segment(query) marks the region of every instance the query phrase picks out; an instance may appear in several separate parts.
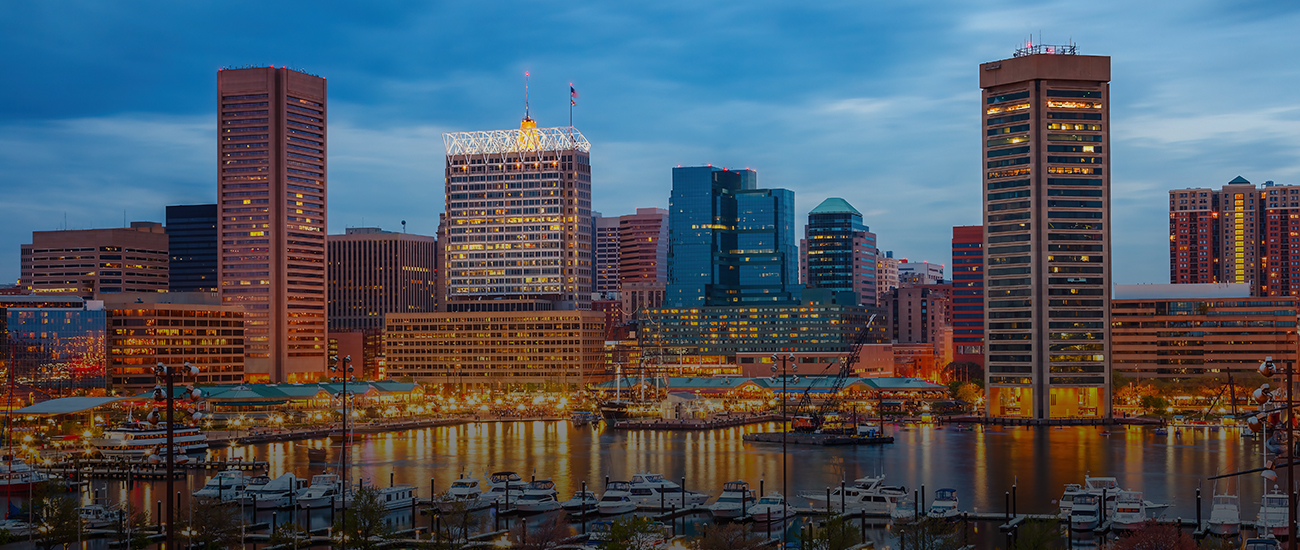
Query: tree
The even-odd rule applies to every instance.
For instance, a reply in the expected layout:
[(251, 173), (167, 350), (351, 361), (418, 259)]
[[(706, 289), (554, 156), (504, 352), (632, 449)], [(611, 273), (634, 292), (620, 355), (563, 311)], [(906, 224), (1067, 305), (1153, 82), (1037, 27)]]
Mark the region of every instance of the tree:
[(1014, 535), (1014, 550), (1046, 550), (1059, 548), (1061, 537), (1060, 527), (1058, 522), (1046, 520), (1031, 520), (1022, 524)]
[(217, 499), (204, 497), (192, 501), (192, 518), (188, 520), (188, 528), (195, 533), (190, 542), (201, 550), (218, 550), (239, 545), (240, 541), (240, 520), (238, 507), (223, 503)]
[(269, 546), (278, 546), (292, 548), (296, 549), (305, 542), (310, 544), (310, 533), (307, 529), (296, 523), (291, 521), (285, 521), (276, 526), (272, 534), (269, 539)]
[(967, 382), (959, 385), (954, 392), (954, 396), (956, 400), (972, 404), (976, 404), (983, 396), (983, 389), (976, 384)]
[(766, 541), (763, 536), (754, 533), (749, 525), (743, 525), (735, 523), (707, 525), (703, 528), (701, 536), (693, 542), (691, 548), (695, 550), (757, 550), (764, 547)]
[(904, 522), (899, 525), (897, 530), (900, 542), (898, 549), (903, 550), (956, 550), (962, 546), (954, 524), (944, 519), (932, 517), (923, 517)]
[(1191, 537), (1175, 526), (1149, 523), (1131, 534), (1120, 538), (1111, 546), (1111, 550), (1196, 550), (1197, 546)]
[(346, 548), (370, 549), (378, 546), (376, 538), (390, 535), (390, 530), (384, 522), (387, 511), (385, 505), (380, 500), (380, 490), (370, 486), (362, 486), (355, 490), (339, 524), (335, 525), (335, 530), (343, 535), (347, 541), (342, 545)]
[(151, 526), (148, 510), (142, 509), (128, 509), (116, 527), (118, 540), (124, 543), (132, 550), (142, 550), (152, 545), (145, 530)]
[[(858, 529), (841, 517), (836, 517), (827, 521), (821, 530), (812, 527), (811, 537), (804, 539), (803, 547), (812, 550), (846, 550), (861, 543)], [(932, 547), (923, 547), (928, 550)]]
[(40, 547), (47, 550), (71, 543), (75, 543), (78, 537), (80, 528), (80, 518), (77, 500), (66, 494), (48, 496), (36, 501), (36, 510), (39, 523), (36, 527), (39, 536), (37, 540)]
[(572, 534), (572, 530), (569, 526), (566, 513), (552, 518), (534, 529), (528, 529), (528, 524), (524, 522), (519, 523), (510, 535), (509, 540), (516, 542), (514, 548), (522, 550), (546, 550), (554, 548), (564, 543)]
[[(474, 532), (481, 531), (487, 519), (485, 516), (476, 514), (470, 504), (462, 500), (450, 500), (444, 497), (433, 510), (435, 517), (432, 525), (437, 529), (432, 535), (436, 548), (456, 549), (468, 543), (468, 539)], [(448, 496), (449, 492), (443, 495)]]
[(1141, 407), (1149, 412), (1155, 412), (1157, 415), (1165, 413), (1170, 406), (1170, 402), (1163, 398), (1153, 395), (1147, 395), (1142, 397), (1140, 403)]
[(665, 537), (661, 526), (645, 518), (629, 517), (615, 521), (612, 525), (608, 534), (609, 539), (604, 546), (604, 550), (651, 550), (657, 548)]

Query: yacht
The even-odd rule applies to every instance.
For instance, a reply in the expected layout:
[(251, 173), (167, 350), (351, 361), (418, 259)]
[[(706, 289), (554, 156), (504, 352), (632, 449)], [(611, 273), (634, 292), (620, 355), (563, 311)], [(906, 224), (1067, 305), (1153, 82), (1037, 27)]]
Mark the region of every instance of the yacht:
[(711, 514), (715, 517), (733, 519), (743, 517), (749, 513), (749, 508), (754, 504), (756, 500), (746, 481), (732, 481), (724, 483), (723, 492), (715, 502), (707, 507)]
[(555, 489), (555, 484), (549, 480), (536, 480), (529, 483), (515, 504), (515, 509), (520, 512), (543, 512), (556, 510), (561, 508), (561, 504), (558, 498), (558, 493)]
[(318, 508), (327, 508), (332, 504), (336, 505), (343, 500), (343, 486), (337, 474), (317, 474), (311, 478), (310, 485), (297, 493), (296, 501), (298, 506), (305, 509)]
[(231, 502), (237, 499), (239, 494), (246, 489), (246, 479), (243, 471), (236, 469), (227, 469), (208, 479), (204, 486), (193, 493), (193, 497), (218, 499), (222, 502)]
[(1214, 494), (1212, 501), (1212, 508), (1208, 524), (1209, 533), (1222, 536), (1231, 536), (1239, 533), (1241, 526), (1239, 496), (1234, 494)]
[(1270, 534), (1275, 537), (1287, 536), (1290, 532), (1287, 528), (1288, 518), (1288, 496), (1284, 494), (1276, 487), (1262, 498), (1261, 505), (1257, 518), (1257, 532)]
[(1120, 491), (1117, 497), (1115, 511), (1107, 516), (1116, 530), (1133, 530), (1141, 528), (1148, 519), (1146, 507), (1142, 497), (1142, 493), (1134, 491)]
[(784, 497), (779, 493), (774, 491), (765, 496), (761, 497), (753, 506), (749, 508), (749, 513), (755, 522), (775, 522), (783, 520), (794, 515), (794, 510), (786, 502)]
[(449, 489), (439, 497), (437, 504), (440, 510), (446, 512), (451, 510), (456, 503), (465, 503), (469, 508), (473, 509), (486, 504), (483, 498), (484, 494), (478, 479), (470, 478), (462, 478), (453, 481)]
[[(121, 457), (133, 459), (142, 459), (154, 453), (155, 448), (166, 447), (167, 429), (164, 423), (153, 424), (146, 422), (128, 420), (111, 429), (106, 430), (102, 437), (90, 439), (90, 443), (105, 457)], [(205, 435), (199, 427), (174, 424), (173, 431), (173, 444), (185, 454), (204, 453), (208, 448)]]
[(0, 494), (7, 494), (26, 495), (35, 486), (42, 484), (51, 479), (49, 475), (38, 471), (21, 459), (7, 456), (0, 463)]
[(636, 510), (636, 504), (631, 498), (631, 483), (624, 481), (612, 481), (606, 484), (605, 491), (602, 495), (597, 509), (601, 515), (618, 515), (632, 512)]
[(90, 529), (99, 529), (115, 525), (124, 518), (124, 512), (120, 509), (102, 504), (93, 504), (84, 506), (79, 509), (79, 516), (84, 526)]
[[(866, 477), (855, 480), (853, 486), (831, 488), (829, 506), (834, 510), (845, 508), (851, 511), (859, 511), (869, 514), (890, 515), (908, 495), (906, 488), (901, 486), (888, 486), (884, 484), (884, 475)], [(802, 493), (801, 497), (809, 500), (812, 507), (818, 509), (825, 509), (827, 505), (826, 493)], [(907, 511), (911, 512), (910, 506)]]
[(928, 512), (928, 516), (940, 518), (952, 518), (959, 515), (958, 506), (958, 497), (955, 489), (947, 488), (935, 490), (934, 500)]
[(594, 512), (598, 509), (599, 500), (594, 492), (586, 491), (578, 491), (574, 493), (572, 498), (561, 503), (561, 508), (570, 514), (589, 512)]
[[(297, 478), (291, 473), (287, 473), (264, 483), (256, 483), (251, 479), (239, 499), (241, 505), (251, 504), (257, 509), (271, 509), (287, 507), (291, 505), (299, 488), (297, 482)], [(267, 476), (258, 476), (262, 478)]]
[[(416, 501), (416, 488), (413, 486), (394, 486), (378, 488), (378, 501), (388, 510), (393, 510), (407, 508), (414, 506)], [(351, 498), (345, 498), (345, 499), (350, 505)]]
[(521, 477), (516, 472), (497, 472), (489, 475), (486, 481), (491, 488), (479, 496), (488, 503), (495, 502), (500, 506), (510, 506), (517, 500), (527, 486), (527, 482), (522, 481)]
[(1098, 527), (1101, 498), (1100, 494), (1093, 494), (1089, 492), (1084, 492), (1074, 497), (1069, 517), (1071, 528), (1076, 531), (1090, 531)]
[(640, 473), (631, 477), (632, 499), (639, 507), (648, 508), (685, 508), (704, 504), (710, 497), (706, 494), (684, 491), (680, 485), (658, 474)]
[(1242, 550), (1281, 550), (1281, 543), (1275, 539), (1253, 538), (1245, 541), (1242, 547)]
[(1059, 501), (1059, 517), (1064, 519), (1069, 517), (1072, 509), (1073, 501), (1076, 496), (1085, 492), (1080, 484), (1066, 484), (1063, 495)]

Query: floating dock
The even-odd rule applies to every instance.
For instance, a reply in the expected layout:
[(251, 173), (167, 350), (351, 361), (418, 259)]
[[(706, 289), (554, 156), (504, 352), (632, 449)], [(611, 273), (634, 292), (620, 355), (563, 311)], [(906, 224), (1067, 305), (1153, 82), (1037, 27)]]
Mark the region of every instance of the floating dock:
[(828, 446), (851, 445), (872, 445), (891, 444), (895, 439), (891, 436), (880, 436), (872, 437), (790, 432), (762, 432), (758, 433), (745, 434), (742, 439), (747, 442), (780, 443), (784, 441), (793, 444)]

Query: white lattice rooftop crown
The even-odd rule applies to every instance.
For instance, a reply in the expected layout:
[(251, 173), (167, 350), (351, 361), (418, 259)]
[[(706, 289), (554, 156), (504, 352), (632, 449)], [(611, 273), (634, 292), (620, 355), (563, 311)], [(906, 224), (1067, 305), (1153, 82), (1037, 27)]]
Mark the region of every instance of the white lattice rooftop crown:
[(582, 134), (573, 127), (554, 127), (550, 128), (533, 128), (445, 133), (443, 137), (447, 155), (482, 154), (577, 150), (584, 152), (590, 152), (590, 144)]

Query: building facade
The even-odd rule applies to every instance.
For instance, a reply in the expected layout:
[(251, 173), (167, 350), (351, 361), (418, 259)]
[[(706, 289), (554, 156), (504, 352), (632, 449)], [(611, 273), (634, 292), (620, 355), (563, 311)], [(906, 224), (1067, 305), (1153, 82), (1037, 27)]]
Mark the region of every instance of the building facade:
[(594, 254), (594, 293), (614, 293), (620, 290), (620, 252), (621, 248), (620, 229), (620, 217), (604, 217), (597, 213), (593, 215), (595, 241)]
[(641, 309), (656, 308), (662, 305), (668, 276), (668, 237), (669, 233), (668, 210), (660, 208), (638, 208), (635, 214), (621, 216), (619, 220), (620, 254), (619, 274), (622, 309), (625, 321), (634, 317)]
[(152, 369), (159, 363), (176, 366), (188, 363), (199, 368), (199, 375), (191, 381), (201, 384), (236, 383), (243, 381), (245, 360), (244, 339), (244, 313), (241, 307), (219, 305), (111, 302), (106, 304), (108, 333), (107, 350), (109, 384), (115, 390), (124, 394), (148, 390), (158, 382)]
[(783, 189), (758, 189), (756, 172), (748, 169), (736, 170), (707, 167), (674, 167), (670, 205), (669, 280), (665, 295), (665, 305), (672, 308), (731, 305), (796, 304), (799, 296), (797, 246), (794, 240), (793, 192)]
[(421, 383), (453, 385), (457, 387), (526, 388), (574, 389), (604, 373), (604, 313), (591, 311), (539, 311), (535, 312), (481, 312), (407, 313), (388, 315), (385, 342), (388, 378), (409, 377)]
[(985, 275), (987, 412), (992, 416), (1051, 420), (1076, 417), (1097, 418), (1110, 416), (1109, 292), (1111, 276), (1109, 202), (1110, 192), (1109, 57), (1077, 55), (1074, 46), (1028, 45), (1012, 58), (981, 64), (984, 176), (984, 249), (987, 265)]
[(801, 282), (809, 288), (827, 289), (836, 292), (853, 292), (857, 294), (859, 305), (873, 305), (877, 303), (876, 295), (878, 283), (876, 275), (877, 260), (876, 237), (863, 222), (862, 215), (845, 200), (838, 198), (828, 198), (810, 212), (804, 238), (800, 243)]
[(383, 331), (384, 315), (390, 313), (419, 313), (436, 311), (436, 296), (438, 291), (436, 267), (436, 238), (429, 236), (384, 231), (378, 228), (347, 228), (344, 235), (327, 236), (329, 289), (328, 314), (330, 331), (371, 330)]
[(1224, 284), (1116, 285), (1112, 309), (1113, 367), (1115, 372), (1136, 380), (1153, 379), (1213, 378), (1227, 383), (1231, 375), (1243, 386), (1256, 379), (1259, 364), (1270, 356), (1279, 367), (1295, 367), (1298, 343), (1296, 329), (1299, 298), (1288, 296), (1252, 298), (1249, 282)]
[(899, 270), (900, 261), (893, 257), (892, 251), (886, 251), (882, 254), (878, 254), (876, 276), (877, 274), (877, 306), (882, 308), (887, 307), (891, 291), (900, 287)]
[(917, 262), (911, 262), (905, 258), (898, 263), (898, 270), (899, 286), (916, 285), (927, 285), (944, 283), (944, 265), (936, 264), (925, 261)]
[(326, 375), (326, 307), (327, 119), (325, 79), (286, 68), (264, 67), (218, 71), (218, 145), (220, 232), (219, 292), (223, 303), (245, 308), (246, 371), (249, 382), (314, 382)]
[(446, 152), (445, 185), (446, 222), (443, 265), (444, 311), (534, 311), (588, 309), (593, 286), (593, 236), (592, 232), (590, 143), (574, 128), (539, 128), (527, 114), (518, 129), (444, 134)]
[(954, 348), (954, 362), (973, 363), (984, 366), (984, 281), (983, 226), (955, 226), (953, 230), (952, 247), (951, 302)]
[(7, 375), (12, 368), (13, 393), (16, 407), (42, 400), (75, 395), (105, 395), (110, 387), (106, 365), (106, 314), (100, 302), (65, 296), (5, 296), (0, 301), (0, 363)]
[(218, 246), (217, 228), (220, 215), (216, 204), (197, 205), (172, 205), (166, 207), (166, 230), (169, 246), (169, 292), (217, 292)]
[(101, 295), (128, 292), (166, 292), (169, 285), (168, 254), (168, 237), (162, 225), (154, 222), (132, 222), (129, 228), (121, 228), (32, 232), (32, 244), (20, 245), (20, 284), (35, 294), (62, 294), (79, 296), (85, 299), (93, 299)]

